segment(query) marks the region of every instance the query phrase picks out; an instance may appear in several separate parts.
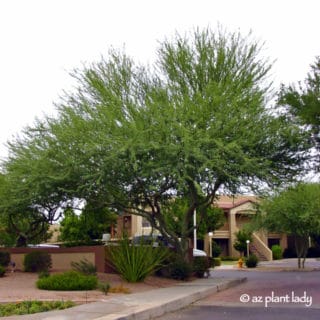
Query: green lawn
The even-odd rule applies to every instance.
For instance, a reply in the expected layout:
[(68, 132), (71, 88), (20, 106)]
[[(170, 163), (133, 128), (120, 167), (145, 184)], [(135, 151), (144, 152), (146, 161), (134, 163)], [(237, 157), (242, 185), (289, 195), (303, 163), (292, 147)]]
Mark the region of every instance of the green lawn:
[(221, 265), (237, 265), (237, 262), (239, 261), (226, 261), (222, 260), (221, 263)]

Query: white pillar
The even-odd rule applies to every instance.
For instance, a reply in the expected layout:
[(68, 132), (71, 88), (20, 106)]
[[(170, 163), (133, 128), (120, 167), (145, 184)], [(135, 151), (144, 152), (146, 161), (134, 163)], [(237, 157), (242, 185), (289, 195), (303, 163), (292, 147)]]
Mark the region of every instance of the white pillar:
[(197, 228), (196, 221), (196, 210), (194, 210), (194, 249), (197, 249), (197, 235), (196, 226)]

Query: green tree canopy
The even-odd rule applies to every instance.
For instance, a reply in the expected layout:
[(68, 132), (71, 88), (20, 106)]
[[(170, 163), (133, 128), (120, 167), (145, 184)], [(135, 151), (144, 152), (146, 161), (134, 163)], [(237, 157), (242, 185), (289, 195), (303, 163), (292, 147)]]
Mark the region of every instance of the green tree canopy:
[(111, 213), (105, 208), (100, 208), (100, 210), (96, 208), (90, 208), (90, 205), (87, 205), (81, 213), (77, 214), (71, 209), (66, 210), (64, 213), (64, 217), (60, 223), (61, 226), (59, 240), (62, 241), (72, 243), (90, 243), (94, 240), (101, 240), (104, 233), (110, 233), (111, 229), (111, 224), (114, 224), (116, 221), (116, 215)]
[(312, 144), (316, 153), (314, 159), (316, 159), (316, 167), (319, 172), (320, 168), (320, 57), (317, 57), (315, 61), (311, 66), (311, 70), (308, 74), (304, 82), (297, 85), (282, 86), (279, 97), (279, 104), (282, 106), (286, 106), (296, 121), (304, 125), (311, 138)]
[(259, 218), (261, 218), (260, 225), (270, 231), (282, 233), (293, 236), (295, 241), (295, 246), (298, 258), (298, 267), (304, 267), (304, 263), (308, 248), (309, 242), (309, 237), (320, 234), (320, 184), (312, 183), (301, 183), (276, 194), (272, 197), (264, 201), (261, 205), (262, 213)]
[[(260, 57), (260, 47), (256, 42), (237, 33), (202, 31), (197, 30), (188, 37), (177, 36), (172, 40), (166, 40), (160, 46), (157, 63), (151, 68), (138, 65), (124, 54), (112, 51), (107, 58), (73, 73), (79, 84), (76, 92), (66, 95), (64, 100), (57, 105), (58, 117), (46, 119), (27, 129), (25, 137), (12, 143), (10, 147), (10, 158), (4, 165), (5, 174), (12, 176), (17, 173), (17, 194), (24, 191), (23, 185), (28, 185), (30, 203), (39, 202), (43, 205), (45, 200), (60, 205), (75, 198), (89, 202), (93, 199), (102, 206), (143, 216), (182, 254), (186, 253), (188, 236), (193, 227), (191, 222), (195, 208), (205, 218), (207, 210), (215, 200), (219, 191), (236, 193), (245, 188), (257, 191), (267, 186), (273, 186), (290, 181), (303, 170), (305, 144), (301, 129), (284, 116), (280, 116), (266, 105), (269, 95), (269, 85), (267, 78), (271, 65)], [(166, 210), (178, 199), (184, 199), (186, 204), (181, 220), (183, 233), (178, 235), (166, 221)], [(19, 163), (19, 170), (14, 169)]]

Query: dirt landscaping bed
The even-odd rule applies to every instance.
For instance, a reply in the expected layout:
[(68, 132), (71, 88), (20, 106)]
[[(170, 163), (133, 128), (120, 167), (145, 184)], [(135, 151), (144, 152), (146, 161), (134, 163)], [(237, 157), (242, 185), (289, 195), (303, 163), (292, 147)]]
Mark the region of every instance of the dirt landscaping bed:
[[(38, 278), (38, 274), (22, 272), (16, 272), (12, 273), (8, 272), (4, 277), (0, 278), (0, 303), (11, 302), (15, 302), (27, 300), (70, 300), (78, 303), (82, 303), (106, 300), (117, 295), (126, 293), (109, 293), (106, 295), (99, 290), (81, 291), (51, 291), (38, 289), (35, 284)], [(111, 274), (99, 273), (98, 275), (99, 281), (108, 282), (112, 288), (124, 288), (129, 289), (131, 293), (141, 292), (163, 287), (170, 287), (181, 282), (175, 280), (151, 276), (149, 276), (144, 282), (138, 283), (129, 283), (125, 281), (117, 274)]]

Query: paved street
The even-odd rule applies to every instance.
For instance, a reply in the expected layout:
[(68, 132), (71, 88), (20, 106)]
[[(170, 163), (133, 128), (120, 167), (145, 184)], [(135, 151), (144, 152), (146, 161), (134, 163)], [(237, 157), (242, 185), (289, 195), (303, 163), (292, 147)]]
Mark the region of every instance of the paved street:
[(197, 302), (189, 307), (174, 313), (168, 314), (157, 320), (168, 320), (187, 319), (200, 320), (213, 319), (224, 320), (235, 319), (239, 320), (262, 319), (300, 319), (307, 316), (309, 320), (319, 319), (320, 315), (320, 271), (273, 271), (243, 270), (231, 269), (229, 270), (214, 270), (210, 276), (222, 278), (231, 278), (237, 276), (243, 276), (247, 277), (248, 281), (227, 290), (219, 292)]

